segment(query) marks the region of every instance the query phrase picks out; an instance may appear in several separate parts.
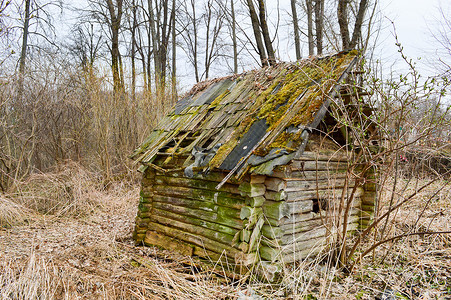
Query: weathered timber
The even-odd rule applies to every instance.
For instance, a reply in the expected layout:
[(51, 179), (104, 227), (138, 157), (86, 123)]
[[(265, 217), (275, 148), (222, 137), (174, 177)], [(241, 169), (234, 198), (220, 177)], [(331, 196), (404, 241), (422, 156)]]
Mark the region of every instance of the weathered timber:
[(233, 219), (240, 219), (240, 210), (233, 208), (225, 206), (220, 206), (210, 202), (205, 202), (197, 200), (181, 198), (176, 197), (159, 195), (155, 195), (153, 203), (157, 202), (169, 204), (184, 207), (214, 212), (218, 214), (223, 215), (229, 217)]
[(276, 192), (268, 190), (267, 190), (265, 194), (265, 198), (269, 200), (279, 201), (287, 199), (287, 193), (284, 191)]
[(287, 217), (283, 218), (279, 220), (274, 218), (268, 217), (267, 218), (267, 223), (268, 223), (272, 226), (279, 226), (285, 224), (290, 224), (312, 219), (317, 218), (316, 214), (315, 214), (311, 212), (309, 213), (290, 215)]
[(167, 236), (172, 237), (190, 244), (193, 244), (200, 247), (204, 247), (204, 248), (220, 254), (223, 253), (229, 257), (235, 259), (235, 257), (239, 257), (242, 253), (238, 250), (229, 245), (212, 240), (207, 237), (201, 236), (191, 232), (186, 232), (186, 231), (156, 223), (151, 223), (150, 226), (152, 229), (158, 232)]
[(304, 201), (286, 202), (288, 206), (289, 210), (289, 214), (293, 214), (304, 213), (309, 212), (313, 210), (313, 201), (309, 200), (306, 200)]
[(167, 236), (150, 230), (146, 234), (144, 240), (143, 240), (146, 245), (157, 246), (168, 250), (172, 250), (184, 255), (188, 256), (192, 256), (194, 251), (194, 246), (176, 239)]
[(329, 154), (322, 154), (317, 152), (309, 151), (304, 151), (303, 154), (293, 160), (304, 161), (330, 161), (347, 162), (351, 160), (352, 160), (352, 153), (346, 154), (346, 152), (344, 151), (332, 151), (328, 150)]
[(247, 195), (250, 197), (255, 197), (262, 196), (265, 194), (266, 188), (264, 184), (260, 183), (252, 184), (245, 182), (243, 182), (243, 183), (239, 185), (239, 191), (240, 191), (242, 195)]
[[(300, 201), (318, 199), (332, 199), (336, 200), (340, 199), (343, 191), (343, 189), (337, 189), (329, 187), (328, 188), (316, 190), (296, 191), (291, 191), (285, 192), (287, 196), (286, 199), (287, 202)], [(363, 189), (359, 187), (355, 190), (354, 197), (358, 197), (364, 193)], [(346, 195), (350, 195), (352, 191), (353, 184), (351, 184), (351, 188), (348, 189)]]
[(348, 166), (347, 163), (336, 162), (330, 161), (331, 162), (325, 161), (306, 161), (294, 160), (291, 164), (292, 170), (309, 171), (315, 170), (322, 171), (329, 171), (342, 170), (346, 170)]
[(241, 229), (243, 226), (243, 221), (239, 219), (233, 219), (227, 216), (221, 215), (214, 212), (210, 212), (203, 210), (195, 209), (184, 207), (176, 206), (171, 204), (165, 203), (160, 203), (156, 202), (154, 205), (154, 210), (166, 210), (183, 216), (196, 217), (202, 220), (212, 222), (223, 225), (228, 226), (235, 229)]
[(216, 223), (209, 221), (204, 220), (194, 217), (192, 217), (175, 213), (165, 210), (154, 209), (153, 211), (154, 215), (158, 215), (175, 220), (184, 222), (188, 222), (191, 224), (207, 228), (216, 231), (230, 235), (234, 236), (238, 231), (236, 228), (231, 228), (231, 227)]
[(262, 175), (251, 175), (250, 178), (250, 183), (253, 184), (260, 183), (264, 183), (266, 179), (266, 176)]
[(160, 186), (159, 185), (154, 187), (154, 198), (158, 195), (170, 196), (187, 199), (195, 200), (199, 200), (205, 202), (217, 204), (223, 206), (237, 209), (241, 209), (245, 202), (243, 198), (240, 198), (235, 195), (230, 194), (223, 192), (204, 190), (200, 190), (192, 189), (184, 187)]
[(295, 170), (297, 171), (293, 171), (288, 175), (283, 173), (285, 172), (278, 171), (274, 171), (272, 175), (270, 176), (277, 178), (285, 180), (312, 180), (329, 178), (331, 179), (339, 177), (343, 177), (346, 171), (347, 170), (337, 170), (325, 171), (311, 170), (307, 171)]
[[(184, 187), (188, 187), (196, 189), (200, 189), (207, 190), (216, 191), (216, 183), (203, 180), (199, 179), (189, 178), (176, 177), (157, 175), (155, 178), (155, 183), (158, 184), (173, 186), (179, 187), (183, 186)], [(225, 183), (218, 191), (227, 192), (233, 194), (240, 194), (240, 192), (237, 185)]]
[(263, 211), (266, 217), (271, 218), (278, 220), (280, 220), (284, 217), (288, 217), (290, 215), (290, 211), (289, 207), (286, 202), (283, 201), (279, 202), (270, 201), (266, 201), (263, 205)]
[(286, 189), (287, 185), (287, 182), (284, 180), (279, 178), (269, 177), (265, 180), (265, 185), (268, 190), (272, 191), (279, 192)]
[(263, 260), (274, 262), (279, 261), (283, 263), (291, 263), (305, 258), (311, 256), (315, 255), (325, 248), (324, 247), (327, 242), (323, 236), (318, 238), (309, 240), (305, 242), (298, 246), (293, 244), (288, 246), (282, 247), (274, 247), (266, 246), (262, 245), (259, 250), (260, 255)]
[(184, 222), (170, 218), (165, 217), (155, 214), (150, 218), (152, 222), (168, 226), (172, 228), (177, 228), (182, 230), (188, 232), (208, 238), (212, 240), (227, 244), (228, 245), (232, 245), (232, 242), (234, 235), (224, 233), (191, 223)]
[(249, 205), (252, 207), (261, 207), (266, 200), (265, 197), (261, 196), (257, 196), (259, 197), (251, 197), (249, 201)]
[(344, 187), (345, 183), (345, 178), (336, 178), (338, 179), (334, 179), (308, 180), (310, 181), (304, 180), (295, 180), (287, 181), (286, 183), (287, 185), (285, 189), (286, 192), (305, 190), (325, 189), (331, 187), (337, 188), (340, 187)]

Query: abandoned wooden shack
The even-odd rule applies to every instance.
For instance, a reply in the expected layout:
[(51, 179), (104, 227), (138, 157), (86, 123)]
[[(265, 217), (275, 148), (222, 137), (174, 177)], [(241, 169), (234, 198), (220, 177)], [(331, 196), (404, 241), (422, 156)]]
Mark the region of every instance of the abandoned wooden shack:
[[(242, 266), (264, 263), (270, 265), (294, 262), (316, 254), (328, 247), (332, 233), (339, 229), (335, 223), (337, 214), (333, 212), (342, 196), (348, 197), (354, 187), (353, 182), (346, 182), (347, 168), (354, 155), (336, 116), (339, 112), (333, 104), (342, 101), (349, 110), (353, 108), (352, 78), (360, 74), (355, 70), (359, 60), (358, 52), (354, 50), (320, 58), (311, 58), (294, 63), (283, 63), (238, 75), (214, 80), (196, 85), (154, 129), (145, 142), (133, 153), (132, 158), (141, 164), (143, 175), (139, 206), (134, 235), (135, 242), (158, 246), (192, 256), (206, 257)], [(368, 223), (372, 216), (375, 200), (375, 181), (367, 180), (353, 192), (352, 206), (346, 219), (347, 231), (354, 231)]]

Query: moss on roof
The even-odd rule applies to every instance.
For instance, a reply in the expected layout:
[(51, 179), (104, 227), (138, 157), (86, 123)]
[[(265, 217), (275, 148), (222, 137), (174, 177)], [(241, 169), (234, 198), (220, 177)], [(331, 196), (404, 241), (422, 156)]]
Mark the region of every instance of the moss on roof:
[[(219, 143), (223, 144), (209, 163), (209, 168), (218, 168), (235, 148), (239, 146), (242, 139), (256, 121), (265, 119), (267, 128), (266, 134), (256, 139), (253, 154), (263, 156), (273, 149), (282, 149), (288, 152), (296, 151), (302, 141), (302, 132), (304, 128), (310, 126), (313, 121), (342, 76), (349, 71), (358, 58), (358, 52), (354, 50), (322, 58), (312, 58), (295, 63), (283, 63), (253, 71), (200, 84), (193, 88), (189, 95), (177, 103), (175, 109), (159, 123), (146, 141), (133, 153), (132, 158), (144, 164), (151, 162), (166, 147), (171, 147), (172, 154), (181, 156), (189, 154), (195, 145), (209, 149)], [(251, 149), (243, 147), (243, 160)]]

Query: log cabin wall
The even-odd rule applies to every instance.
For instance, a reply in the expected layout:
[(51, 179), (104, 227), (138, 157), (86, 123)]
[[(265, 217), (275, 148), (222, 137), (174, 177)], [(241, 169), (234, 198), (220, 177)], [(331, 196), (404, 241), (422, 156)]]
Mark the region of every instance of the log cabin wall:
[(166, 173), (154, 169), (148, 168), (144, 174), (134, 235), (135, 241), (176, 251), (184, 255), (205, 257), (216, 261), (221, 260), (240, 265), (247, 265), (255, 263), (255, 253), (250, 255), (243, 250), (238, 238), (244, 226), (244, 221), (240, 218), (241, 210), (250, 199), (243, 197), (238, 184), (229, 181), (218, 190), (214, 188), (226, 176), (221, 172), (214, 172), (194, 178), (187, 178), (183, 176), (183, 171)]

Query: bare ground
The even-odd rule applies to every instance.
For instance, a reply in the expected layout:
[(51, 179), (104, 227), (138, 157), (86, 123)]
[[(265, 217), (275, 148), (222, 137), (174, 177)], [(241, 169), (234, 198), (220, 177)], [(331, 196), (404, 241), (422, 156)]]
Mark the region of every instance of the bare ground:
[[(287, 268), (280, 284), (269, 285), (254, 279), (243, 280), (227, 278), (198, 261), (154, 248), (135, 246), (131, 238), (139, 191), (137, 183), (116, 183), (107, 188), (98, 182), (98, 178), (74, 167), (69, 171), (33, 178), (24, 184), (23, 191), (10, 197), (0, 196), (0, 255), (0, 298), (5, 299), (275, 299), (382, 299), (382, 295), (392, 294), (401, 299), (451, 299), (451, 237), (445, 234), (415, 235), (402, 238), (396, 243), (387, 243), (365, 257), (349, 277), (334, 267), (326, 267), (319, 259), (311, 260)], [(450, 188), (446, 181), (439, 181), (417, 196), (412, 202), (397, 213), (395, 220), (386, 226), (390, 236), (414, 229), (422, 232), (451, 231), (451, 200), (449, 194)], [(49, 197), (58, 198), (64, 205), (53, 204), (48, 207)], [(435, 190), (443, 184), (445, 189), (431, 198)], [(411, 182), (405, 193), (415, 190), (415, 184)], [(48, 214), (39, 213), (40, 207), (52, 212)], [(423, 212), (424, 205), (429, 202), (429, 207)], [(49, 194), (49, 184), (55, 188)], [(420, 213), (424, 218), (416, 222)], [(70, 197), (72, 201), (64, 201), (65, 197)], [(44, 186), (45, 190), (39, 191), (39, 186)], [(364, 245), (372, 244), (370, 238)], [(37, 193), (46, 195), (37, 197)]]

